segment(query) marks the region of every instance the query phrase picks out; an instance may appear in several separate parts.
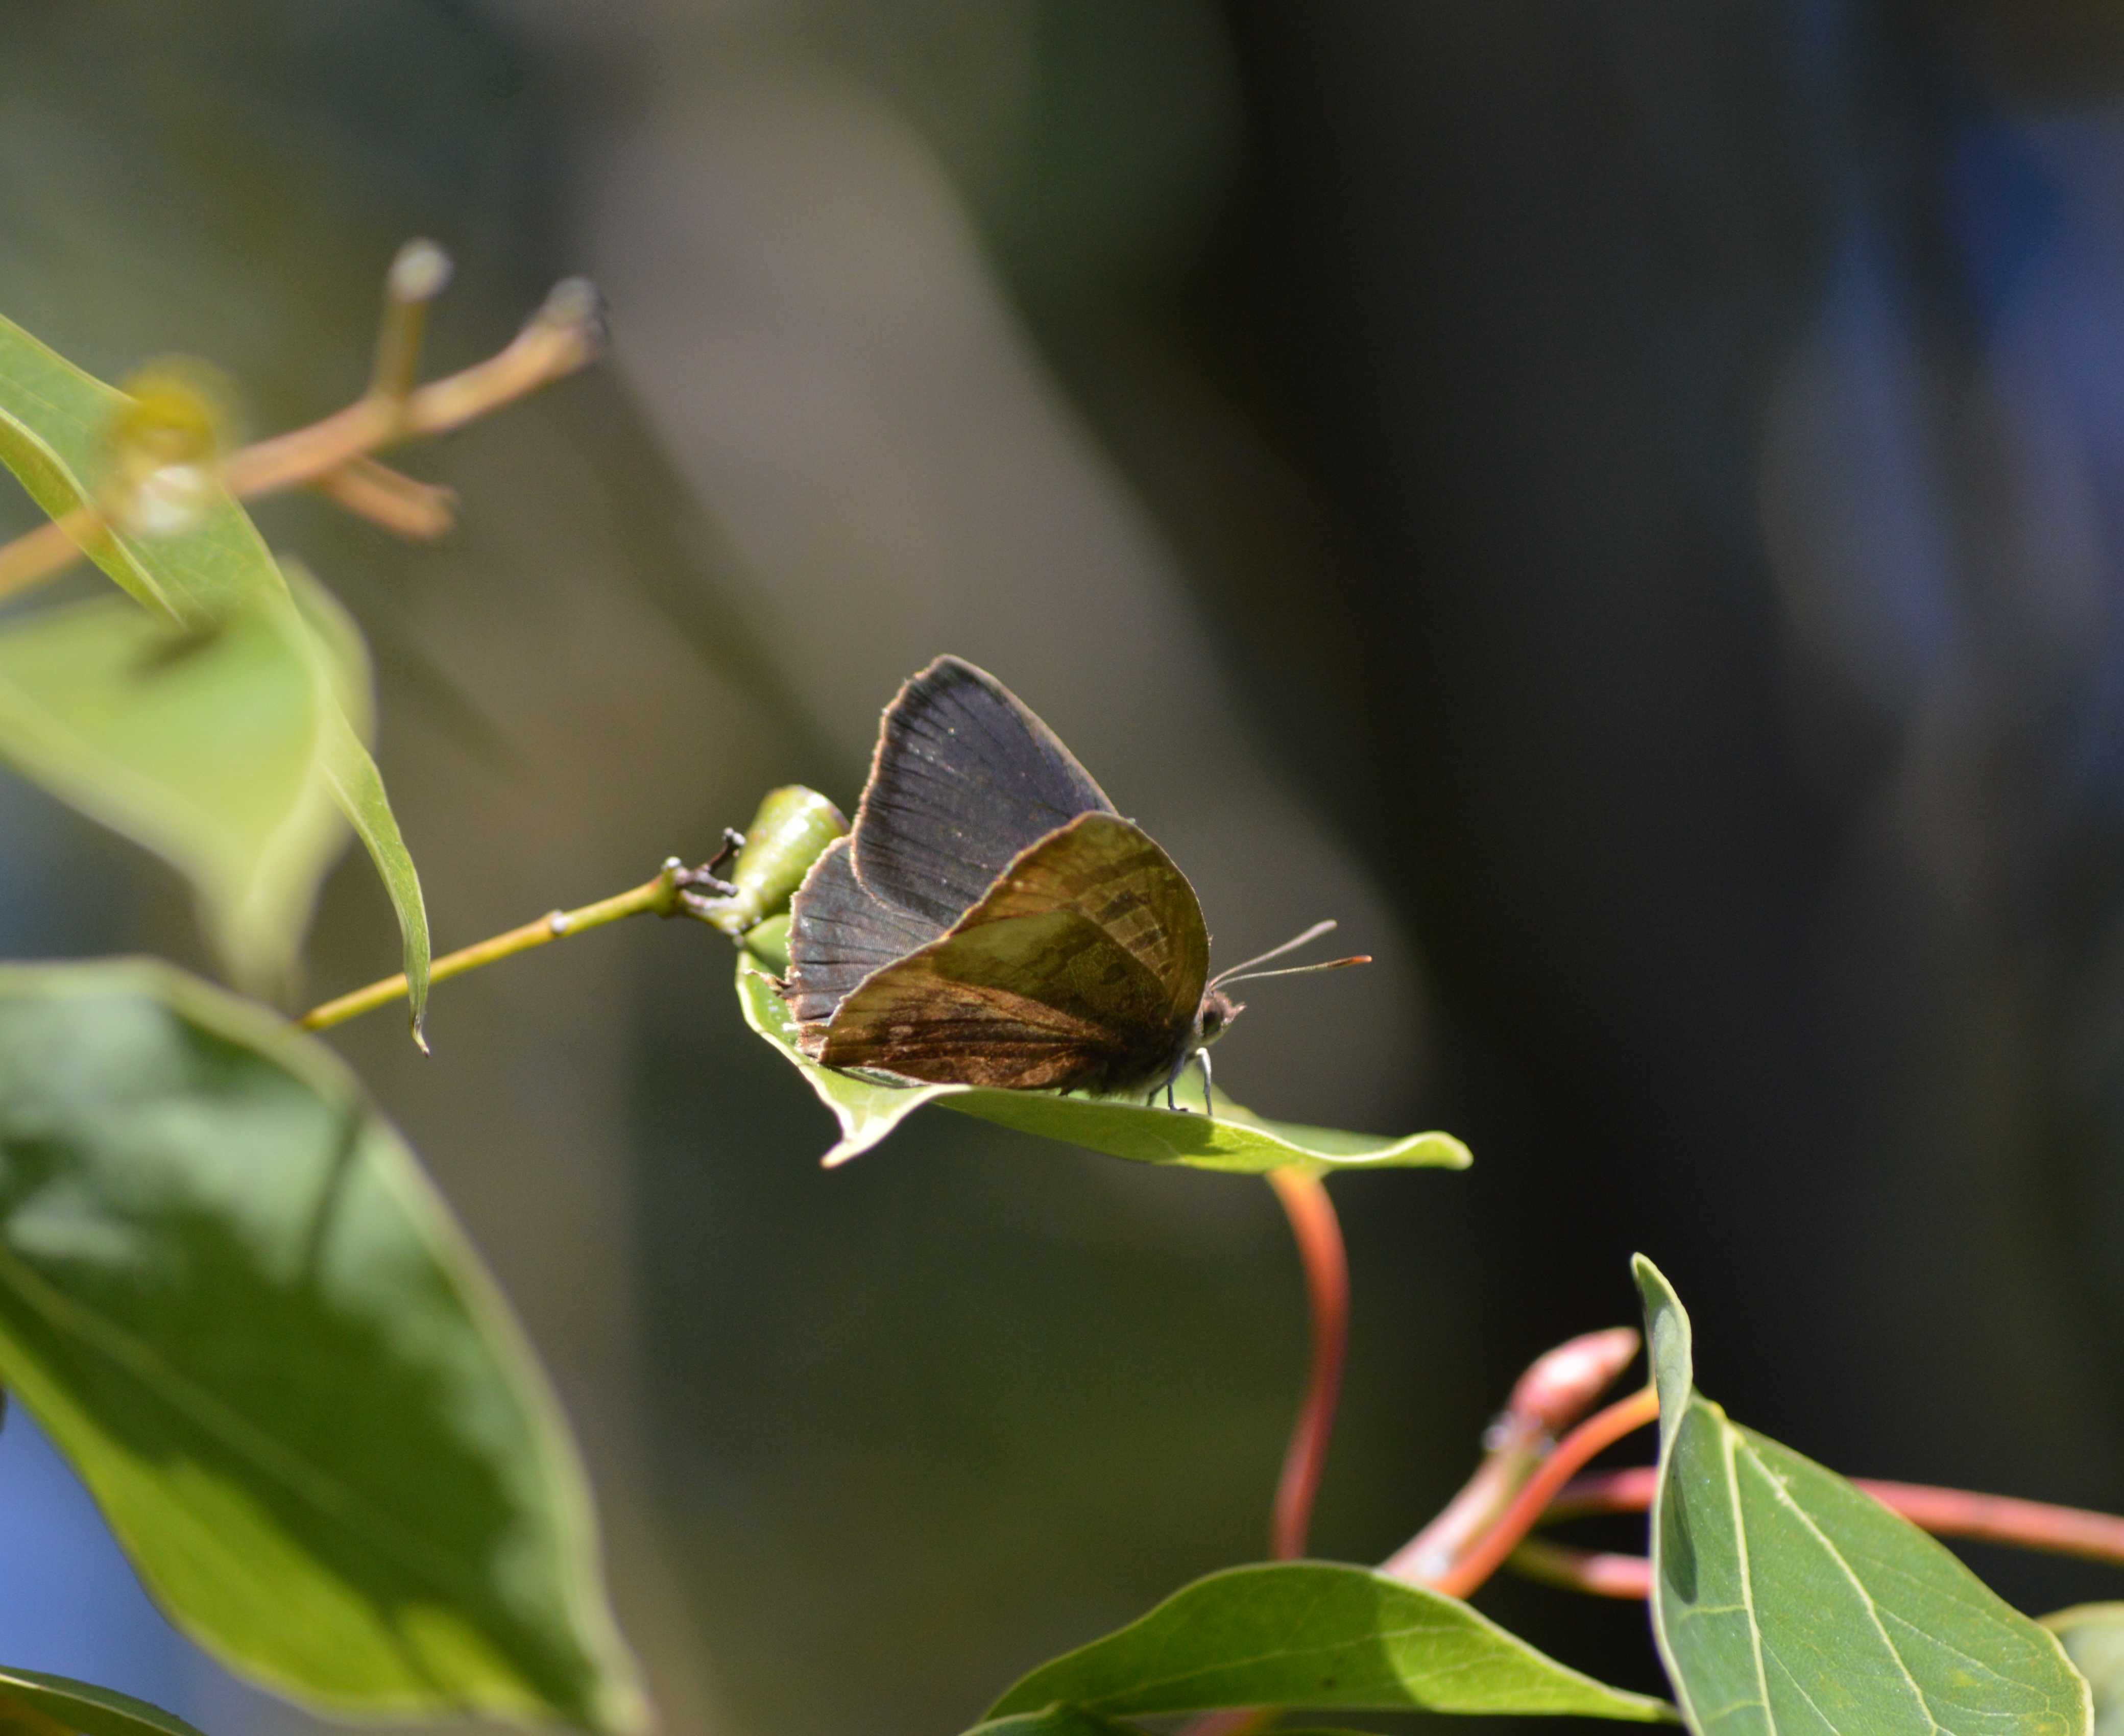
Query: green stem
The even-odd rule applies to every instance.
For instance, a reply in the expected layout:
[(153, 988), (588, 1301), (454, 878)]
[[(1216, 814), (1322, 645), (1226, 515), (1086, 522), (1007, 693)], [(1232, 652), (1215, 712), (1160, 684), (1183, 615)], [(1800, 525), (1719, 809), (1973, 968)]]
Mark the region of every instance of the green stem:
[[(632, 889), (571, 910), (559, 910), (435, 960), (430, 969), (430, 983), (438, 983), (494, 962), (635, 915), (649, 914), (667, 916), (684, 913), (677, 896), (682, 885), (682, 865), (675, 857), (668, 861), (656, 877)], [(299, 1028), (312, 1031), (327, 1028), (405, 999), (408, 980), (401, 973), (322, 1004), (298, 1019)]]

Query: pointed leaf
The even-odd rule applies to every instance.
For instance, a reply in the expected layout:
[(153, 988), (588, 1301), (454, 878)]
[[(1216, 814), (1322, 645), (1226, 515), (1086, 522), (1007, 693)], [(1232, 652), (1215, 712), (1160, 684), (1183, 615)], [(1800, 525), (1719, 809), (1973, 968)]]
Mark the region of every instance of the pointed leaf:
[[(151, 1705), (113, 1690), (59, 1677), (21, 1669), (0, 1668), (0, 1730), (7, 1729), (10, 1720), (38, 1729), (79, 1733), (79, 1736), (201, 1736), (188, 1722)], [(25, 1719), (19, 1714), (26, 1707), (32, 1715)]]
[[(11, 322), (0, 318), (0, 459), (49, 515), (59, 520), (94, 505), (107, 432), (129, 402), (125, 394), (74, 366)], [(82, 551), (137, 600), (173, 622), (199, 627), (280, 588), (270, 559), (244, 510), (223, 492), (209, 488), (182, 529), (150, 537), (129, 534), (101, 522), (82, 529)]]
[(2058, 1635), (2074, 1665), (2088, 1681), (2092, 1692), (2095, 1736), (2124, 1736), (2124, 1602), (2103, 1602), (2075, 1607), (2042, 1618), (2042, 1625)]
[(771, 976), (753, 959), (740, 953), (736, 981), (740, 1007), (749, 1024), (796, 1066), (840, 1124), (841, 1137), (823, 1160), (830, 1167), (876, 1146), (912, 1112), (930, 1103), (1026, 1131), (1133, 1160), (1250, 1174), (1296, 1164), (1326, 1173), (1340, 1169), (1425, 1166), (1463, 1169), (1472, 1160), (1465, 1147), (1447, 1134), (1431, 1132), (1394, 1138), (1269, 1121), (1217, 1094), (1215, 1117), (1111, 1099), (1097, 1099), (955, 1084), (891, 1085), (816, 1066), (797, 1051), (794, 1024)]
[[(381, 875), (399, 921), (416, 1041), (425, 1004), (430, 945), (420, 886), (366, 744), (373, 734), (366, 652), (353, 624), (312, 580), (284, 576), (243, 508), (208, 475), (187, 522), (161, 534), (140, 535), (96, 520), (81, 534), (83, 550), (124, 589), (164, 621), (203, 634), (242, 615), (270, 617), (301, 645), (285, 619), (291, 600), (312, 629), (327, 683), (346, 715), (333, 718), (330, 702), (295, 746), (270, 732), (280, 713), (253, 728), (242, 752), (219, 758), (223, 780), (258, 760), (275, 763), (292, 752), (309, 756), (320, 787), (361, 838)], [(12, 323), (0, 318), (0, 459), (54, 520), (92, 507), (108, 431), (134, 401), (60, 357)], [(111, 816), (129, 780), (118, 773), (94, 777), (95, 789), (84, 793), (79, 755), (63, 787), (26, 764), (27, 774), (49, 782), (54, 793), (166, 856), (193, 878), (206, 907), (226, 915), (228, 876), (217, 872), (210, 887), (195, 874), (204, 844), (196, 826), (187, 821), (182, 852), (170, 848), (168, 824), (149, 826), (153, 839)], [(294, 932), (275, 934), (266, 921), (209, 927), (238, 980), (254, 982), (284, 972), (310, 907), (312, 887), (275, 910), (295, 921)], [(233, 696), (194, 702), (221, 718), (187, 717), (175, 741), (194, 741), (254, 695), (241, 681)], [(286, 792), (269, 788), (258, 794), (267, 807)], [(265, 877), (284, 892), (295, 877)]]
[(989, 1713), (992, 1720), (1064, 1702), (1104, 1715), (1135, 1715), (1248, 1705), (1586, 1715), (1642, 1722), (1671, 1719), (1673, 1709), (1655, 1699), (1609, 1687), (1545, 1656), (1463, 1602), (1360, 1568), (1312, 1561), (1242, 1567), (1213, 1574), (1184, 1588), (1133, 1624), (1036, 1670), (1007, 1692)]
[[(966, 1736), (1145, 1736), (1140, 1726), (1103, 1718), (1075, 1707), (1058, 1705), (1038, 1712), (1016, 1715), (981, 1724)], [(1275, 1736), (1363, 1736), (1363, 1733), (1340, 1732), (1313, 1729), (1295, 1729), (1278, 1726)]]
[(179, 1625), (236, 1668), (317, 1707), (367, 1715), (432, 1716), (466, 1710), (620, 1729), (639, 1720), (640, 1696), (604, 1604), (583, 1477), (549, 1390), (499, 1296), (404, 1145), (329, 1050), (256, 1007), (161, 965), (0, 967), (0, 1381), (29, 1408), (80, 1472), (150, 1589)]
[(289, 981), (322, 876), (344, 844), (345, 831), (325, 773), (334, 759), (336, 705), (320, 688), (314, 658), (290, 610), (269, 605), (240, 607), (208, 628), (179, 628), (123, 599), (110, 597), (13, 619), (0, 628), (0, 755), (54, 795), (169, 861), (193, 884), (205, 934), (238, 981), (275, 988)]
[(1731, 1421), (1694, 1390), (1691, 1334), (1686, 1313), (1657, 1270), (1641, 1257), (1635, 1264), (1661, 1405), (1660, 1476), (1652, 1517), (1654, 1634), (1689, 1724), (1706, 1736), (1928, 1736), (1981, 1729), (1989, 1736), (2086, 1736), (2090, 1716), (2088, 1690), (2055, 1637), (1999, 1599), (1944, 1547), (1826, 1468)]
[(401, 929), (403, 970), (408, 980), (409, 1020), (416, 1042), (425, 1050), (422, 1031), (430, 985), (430, 937), (418, 873), (397, 826), (376, 764), (365, 744), (374, 735), (372, 683), (367, 647), (358, 628), (334, 598), (297, 563), (287, 562), (284, 574), (323, 673), (338, 701), (336, 714), (327, 717), (323, 768), (336, 805), (367, 850), (390, 899)]
[[(1038, 1711), (981, 1724), (966, 1736), (1144, 1736), (1140, 1727), (1103, 1718), (1077, 1708), (1057, 1705)], [(1288, 1733), (1288, 1736), (1302, 1736), (1302, 1733)]]

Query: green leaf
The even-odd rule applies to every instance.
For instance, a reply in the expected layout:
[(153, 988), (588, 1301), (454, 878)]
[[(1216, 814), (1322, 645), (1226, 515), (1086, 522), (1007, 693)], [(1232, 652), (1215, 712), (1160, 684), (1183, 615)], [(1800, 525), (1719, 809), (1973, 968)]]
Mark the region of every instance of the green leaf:
[[(74, 366), (11, 322), (0, 318), (0, 458), (45, 511), (56, 520), (94, 505), (109, 428), (130, 402), (125, 394)], [(198, 628), (280, 588), (270, 557), (242, 508), (224, 492), (214, 489), (202, 498), (196, 514), (183, 529), (169, 534), (141, 537), (100, 523), (82, 538), (83, 552), (134, 598), (174, 622)]]
[(1981, 1729), (1989, 1736), (2084, 1736), (2090, 1720), (2088, 1689), (2054, 1636), (1998, 1598), (1947, 1549), (1826, 1468), (1731, 1421), (1694, 1389), (1691, 1332), (1686, 1313), (1658, 1270), (1641, 1257), (1635, 1263), (1661, 1404), (1661, 1471), (1651, 1520), (1654, 1635), (1688, 1724), (1700, 1736), (1926, 1736)]
[(564, 1425), (516, 1324), (409, 1151), (329, 1050), (256, 1007), (157, 963), (0, 967), (0, 1381), (36, 1416), (81, 1474), (153, 1594), (178, 1625), (237, 1670), (317, 1707), (364, 1715), (432, 1716), (460, 1711), (625, 1729), (640, 1722), (641, 1697), (604, 1602), (585, 1488)]
[[(981, 1724), (966, 1736), (1144, 1736), (1140, 1727), (1102, 1718), (1077, 1708), (1057, 1705), (1041, 1710)], [(1285, 1736), (1302, 1736), (1302, 1733), (1285, 1733)]]
[(1358, 1567), (1299, 1561), (1244, 1567), (1219, 1572), (1187, 1587), (1133, 1624), (1036, 1670), (1006, 1693), (988, 1714), (994, 1720), (1063, 1702), (1104, 1715), (1135, 1715), (1248, 1705), (1587, 1715), (1634, 1721), (1671, 1720), (1673, 1710), (1658, 1700), (1609, 1687), (1544, 1655), (1464, 1602)]
[[(31, 1731), (56, 1729), (79, 1733), (79, 1736), (201, 1736), (189, 1723), (149, 1704), (110, 1689), (35, 1672), (0, 1667), (0, 1730), (8, 1730), (10, 1724), (29, 1727), (21, 1736), (31, 1736)], [(18, 1711), (26, 1706), (33, 1715), (25, 1718)]]
[(408, 980), (409, 1020), (415, 1042), (426, 1050), (422, 1032), (430, 984), (430, 938), (418, 873), (402, 839), (378, 769), (364, 743), (374, 736), (373, 687), (367, 647), (357, 626), (328, 592), (295, 562), (285, 565), (285, 576), (323, 673), (337, 697), (337, 707), (326, 719), (327, 750), (322, 762), (335, 802), (369, 853), (393, 907), (402, 934), (402, 968)]
[(1465, 1147), (1447, 1134), (1432, 1132), (1395, 1138), (1275, 1122), (1255, 1115), (1219, 1093), (1215, 1117), (1114, 1099), (1094, 1099), (955, 1084), (891, 1085), (816, 1066), (796, 1049), (795, 1028), (772, 977), (750, 957), (740, 954), (737, 980), (738, 1000), (747, 1023), (796, 1066), (839, 1123), (842, 1136), (823, 1159), (829, 1167), (848, 1160), (880, 1143), (911, 1113), (928, 1103), (1031, 1133), (1134, 1160), (1249, 1174), (1299, 1164), (1320, 1172), (1389, 1167), (1465, 1168), (1472, 1160)]
[[(966, 1736), (1145, 1736), (1140, 1726), (1103, 1718), (1075, 1707), (1057, 1705), (1036, 1713), (1019, 1715), (980, 1724)], [(1340, 1732), (1314, 1729), (1296, 1729), (1278, 1727), (1274, 1736), (1363, 1736), (1363, 1733)]]
[(110, 597), (30, 614), (0, 627), (0, 755), (54, 795), (171, 862), (194, 886), (206, 936), (238, 981), (275, 989), (289, 981), (320, 880), (346, 838), (327, 772), (345, 745), (331, 731), (338, 709), (319, 682), (316, 660), (291, 609), (268, 605), (241, 608), (207, 628), (176, 628), (123, 599)]
[[(101, 739), (63, 746), (63, 774), (46, 775), (49, 745), (0, 750), (61, 797), (162, 854), (191, 877), (209, 916), (208, 930), (238, 981), (251, 984), (284, 976), (312, 902), (315, 884), (344, 835), (315, 830), (308, 816), (318, 791), (337, 805), (374, 859), (398, 919), (416, 1040), (425, 1010), (431, 948), (420, 884), (366, 744), (373, 734), (367, 656), (358, 632), (322, 588), (300, 572), (284, 576), (240, 504), (210, 481), (183, 529), (148, 537), (99, 523), (84, 536), (83, 550), (121, 586), (164, 622), (204, 637), (248, 621), (273, 625), (293, 648), (307, 651), (344, 714), (335, 718), (328, 698), (298, 718), (276, 675), (265, 699), (256, 661), (233, 675), (230, 694), (209, 694), (204, 677), (184, 685), (197, 712), (176, 718), (170, 752), (212, 751), (215, 761), (183, 777), (174, 808), (167, 791), (145, 790), (126, 750), (141, 746), (140, 732), (106, 717)], [(92, 506), (109, 429), (134, 401), (66, 361), (12, 323), (0, 318), (0, 459), (55, 520)], [(261, 867), (248, 888), (228, 859), (265, 813), (278, 813), (287, 823), (274, 837), (294, 854)], [(252, 702), (266, 704), (238, 751), (219, 746), (219, 733)], [(302, 837), (330, 843), (306, 887), (294, 868)], [(268, 775), (294, 758), (312, 766), (297, 795)], [(82, 709), (108, 713), (121, 698), (106, 689), (83, 696)], [(200, 808), (200, 798), (221, 793), (236, 798), (229, 814)], [(259, 786), (247, 792), (232, 787), (255, 771)], [(163, 764), (146, 769), (152, 786)], [(307, 645), (293, 617), (308, 626)]]
[(2041, 1625), (2058, 1636), (2072, 1663), (2089, 1682), (2092, 1694), (2095, 1736), (2124, 1736), (2124, 1603), (2106, 1602), (2074, 1607), (2042, 1618)]

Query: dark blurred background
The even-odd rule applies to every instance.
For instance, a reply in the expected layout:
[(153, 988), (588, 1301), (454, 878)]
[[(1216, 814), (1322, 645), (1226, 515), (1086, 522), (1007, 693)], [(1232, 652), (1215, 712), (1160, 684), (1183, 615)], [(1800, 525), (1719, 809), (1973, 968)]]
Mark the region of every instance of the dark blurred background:
[[(557, 275), (587, 271), (613, 303), (610, 363), (405, 462), (462, 492), (460, 532), (413, 548), (297, 500), (259, 516), (350, 602), (377, 653), (388, 779), (445, 948), (631, 883), (669, 852), (697, 859), (776, 781), (855, 797), (879, 708), (908, 671), (948, 648), (1002, 674), (1191, 873), (1227, 958), (1332, 913), (1380, 966), (1257, 990), (1218, 1076), (1263, 1112), (1378, 1130), (1445, 1126), (1476, 1150), (1473, 1171), (1339, 1181), (1357, 1289), (1351, 1394), (1315, 1530), (1319, 1554), (1376, 1560), (1448, 1495), (1518, 1367), (1562, 1336), (1633, 1318), (1627, 1254), (1658, 1258), (1694, 1311), (1703, 1386), (1741, 1418), (1845, 1470), (2124, 1506), (2124, 12), (2104, 0), (740, 0), (0, 4), (0, 309), (101, 374), (185, 350), (233, 371), (258, 432), (322, 415), (359, 388), (383, 265), (416, 233), (458, 258), (432, 346), (438, 368), (496, 347)], [(1195, 1574), (1257, 1555), (1304, 1347), (1299, 1278), (1271, 1199), (1257, 1183), (1135, 1169), (940, 1117), (829, 1176), (824, 1114), (735, 1018), (726, 948), (703, 929), (606, 933), (441, 990), (425, 1065), (388, 1019), (343, 1037), (493, 1259), (560, 1382), (598, 1481), (618, 1603), (672, 1729), (726, 1736), (951, 1736), (1022, 1668), (1131, 1616)], [(232, 1736), (304, 1725), (203, 1664), (149, 1612), (31, 1426), (0, 1435), (0, 1655), (118, 1682)], [(19, 783), (0, 779), (0, 954), (199, 952), (175, 882)], [(1500, 1581), (1482, 1601), (1572, 1663), (1650, 1687), (1642, 1613)], [(396, 943), (364, 863), (330, 882), (311, 957), (320, 995), (387, 971)], [(2117, 1593), (2096, 1569), (1985, 1555), (1978, 1566), (2031, 1609)]]

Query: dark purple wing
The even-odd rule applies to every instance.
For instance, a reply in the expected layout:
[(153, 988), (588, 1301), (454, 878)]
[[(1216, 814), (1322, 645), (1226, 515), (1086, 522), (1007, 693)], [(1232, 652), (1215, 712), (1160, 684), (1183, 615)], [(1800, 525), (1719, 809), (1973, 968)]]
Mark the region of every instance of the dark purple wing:
[(784, 980), (782, 995), (800, 1026), (822, 1024), (853, 988), (871, 973), (939, 938), (945, 928), (875, 897), (860, 885), (852, 871), (849, 840), (837, 840), (815, 862), (793, 898), (789, 935), (790, 968)]
[(1105, 794), (1055, 734), (994, 677), (956, 657), (943, 656), (910, 679), (887, 709), (853, 832), (852, 863), (858, 882), (876, 898), (946, 928), (968, 911), (1019, 854), (1083, 812), (1116, 812)]

